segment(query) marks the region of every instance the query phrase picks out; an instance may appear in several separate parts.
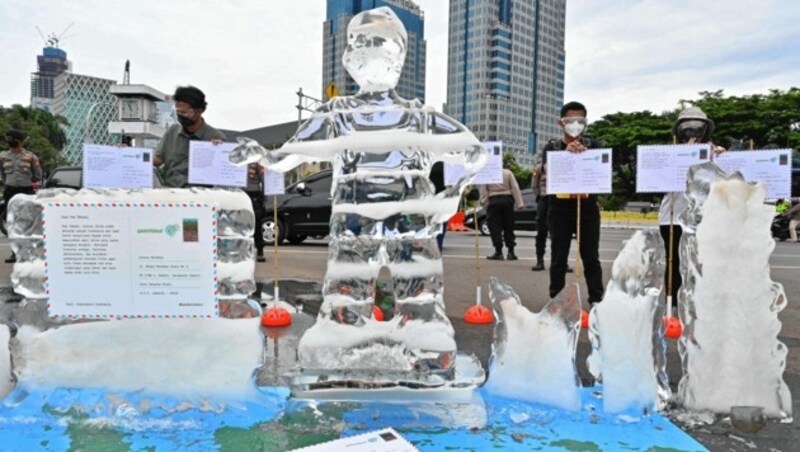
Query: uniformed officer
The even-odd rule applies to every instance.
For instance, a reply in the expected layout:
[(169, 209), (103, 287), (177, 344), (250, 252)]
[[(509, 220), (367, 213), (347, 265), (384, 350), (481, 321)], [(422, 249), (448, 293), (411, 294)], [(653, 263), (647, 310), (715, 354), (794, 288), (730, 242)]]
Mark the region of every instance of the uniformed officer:
[[(0, 172), (4, 186), (3, 198), (5, 202), (6, 212), (8, 212), (9, 202), (14, 195), (21, 194), (34, 194), (33, 185), (41, 181), (42, 175), (41, 165), (37, 156), (23, 147), (28, 137), (24, 132), (12, 129), (5, 134), (9, 149), (0, 153)], [(4, 261), (11, 264), (16, 260), (13, 252), (11, 256)]]
[(264, 247), (263, 224), (266, 215), (264, 189), (263, 185), (264, 167), (257, 164), (252, 164), (248, 166), (248, 174), (246, 192), (251, 199), (255, 216), (255, 223), (254, 240), (257, 254), (256, 258), (258, 262), (265, 262), (265, 258), (263, 252)]

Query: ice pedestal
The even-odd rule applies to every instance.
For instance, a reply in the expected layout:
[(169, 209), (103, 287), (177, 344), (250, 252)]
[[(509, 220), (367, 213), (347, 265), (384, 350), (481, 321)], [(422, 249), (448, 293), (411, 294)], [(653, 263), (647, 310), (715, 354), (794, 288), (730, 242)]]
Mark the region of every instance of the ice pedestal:
[[(250, 198), (239, 190), (210, 189), (164, 190), (82, 190), (55, 189), (40, 191), (36, 196), (18, 195), (9, 204), (9, 238), (18, 258), (12, 273), (13, 289), (26, 297), (10, 311), (8, 321), (17, 333), (14, 338), (0, 337), (0, 372), (0, 387), (8, 381), (2, 377), (10, 348), (14, 365), (12, 371), (21, 389), (76, 388), (101, 388), (166, 395), (240, 397), (254, 390), (253, 373), (262, 363), (263, 338), (259, 328), (260, 306), (246, 297), (255, 290), (253, 241), (254, 219)], [(208, 278), (216, 277), (217, 305), (221, 318), (201, 319), (159, 318), (161, 313), (128, 316), (136, 319), (88, 320), (79, 316), (50, 316), (48, 310), (48, 279), (45, 268), (64, 264), (45, 260), (45, 245), (58, 241), (44, 235), (43, 208), (44, 204), (87, 209), (116, 208), (148, 209), (147, 214), (175, 207), (197, 207), (216, 212), (216, 221), (210, 220), (204, 233), (208, 238)], [(82, 240), (74, 251), (86, 256), (92, 240), (89, 234), (77, 235)], [(172, 236), (193, 246), (192, 228), (184, 225), (184, 236)], [(208, 279), (209, 299), (215, 290), (213, 281)], [(216, 267), (212, 269), (212, 246), (216, 251)], [(108, 270), (115, 277), (129, 279), (126, 273), (119, 275)], [(4, 325), (0, 325), (0, 335), (10, 330)], [(99, 304), (110, 305), (112, 300), (99, 300)], [(65, 252), (63, 262), (70, 262)], [(130, 298), (128, 292), (119, 297)], [(132, 246), (143, 243), (132, 241)]]
[(777, 314), (786, 307), (787, 300), (781, 284), (773, 282), (770, 277), (769, 258), (775, 246), (770, 230), (775, 208), (764, 204), (765, 189), (762, 183), (747, 183), (740, 173), (726, 174), (712, 163), (690, 167), (686, 194), (689, 199), (689, 208), (682, 219), (683, 225), (681, 269), (684, 283), (679, 294), (681, 319), (685, 326), (679, 345), (684, 373), (678, 388), (679, 399), (689, 409), (728, 413), (736, 406), (761, 406), (768, 417), (789, 420), (792, 415), (791, 394), (782, 377), (786, 362), (787, 348), (777, 338), (781, 325)]
[(593, 307), (590, 313), (589, 335), (593, 350), (587, 361), (588, 366), (602, 392), (604, 411), (613, 413), (631, 410), (637, 414), (651, 413), (662, 408), (671, 395), (666, 372), (666, 346), (663, 336), (663, 324), (664, 306), (659, 302), (665, 265), (664, 244), (658, 229), (647, 229), (634, 233), (615, 260), (612, 269), (612, 277), (608, 284), (603, 301)]

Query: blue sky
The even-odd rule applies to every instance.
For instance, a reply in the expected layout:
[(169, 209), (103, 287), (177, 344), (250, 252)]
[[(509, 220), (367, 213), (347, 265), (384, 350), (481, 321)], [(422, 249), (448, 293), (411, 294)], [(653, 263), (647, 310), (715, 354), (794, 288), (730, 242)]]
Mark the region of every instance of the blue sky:
[[(28, 104), (30, 74), (35, 68), (35, 58), (43, 44), (34, 26), (39, 26), (45, 33), (60, 32), (72, 21), (76, 22), (62, 43), (74, 65), (74, 72), (121, 80), (125, 59), (132, 60), (132, 83), (145, 83), (169, 93), (179, 84), (194, 84), (205, 91), (209, 100), (208, 122), (221, 128), (244, 129), (296, 119), (297, 87), (315, 96), (321, 88), (321, 45), (325, 0), (274, 1), (258, 0), (145, 0), (135, 1), (73, 0), (61, 3), (50, 0), (3, 0), (0, 4), (0, 54), (4, 63), (0, 76), (0, 105)], [(748, 94), (800, 85), (800, 0), (569, 0), (567, 7), (567, 53), (566, 100), (580, 100), (589, 107), (590, 120), (615, 111), (653, 110), (657, 112), (675, 107), (678, 100), (696, 98), (699, 91), (724, 89), (729, 94)], [(446, 85), (448, 1), (444, 0), (417, 0), (426, 13), (427, 63), (427, 103), (439, 109), (445, 100)]]

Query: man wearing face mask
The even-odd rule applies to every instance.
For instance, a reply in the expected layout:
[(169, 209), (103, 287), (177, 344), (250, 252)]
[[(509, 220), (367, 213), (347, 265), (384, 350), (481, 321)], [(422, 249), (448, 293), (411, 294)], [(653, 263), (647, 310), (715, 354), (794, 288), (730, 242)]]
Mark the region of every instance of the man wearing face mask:
[[(11, 130), (6, 133), (6, 139), (9, 150), (0, 153), (0, 172), (4, 186), (3, 198), (8, 212), (9, 201), (17, 194), (34, 194), (33, 185), (41, 181), (42, 171), (39, 160), (34, 154), (23, 147), (27, 139), (27, 135), (23, 132), (18, 130)], [(16, 261), (13, 251), (11, 256), (4, 261), (11, 264)]]
[(183, 188), (188, 186), (189, 151), (189, 142), (193, 140), (200, 141), (211, 141), (217, 144), (225, 140), (225, 135), (207, 124), (202, 116), (207, 106), (204, 93), (195, 86), (177, 87), (172, 98), (178, 123), (173, 125), (168, 129), (155, 148), (154, 165), (158, 167), (164, 164), (164, 178), (163, 183), (165, 187)]
[[(555, 297), (565, 286), (565, 275), (568, 269), (568, 261), (572, 235), (576, 233), (577, 213), (577, 203), (581, 204), (580, 253), (589, 295), (589, 303), (593, 304), (601, 301), (604, 293), (601, 264), (599, 258), (600, 222), (600, 211), (596, 196), (584, 194), (549, 194), (549, 226), (551, 237), (550, 298)], [(547, 164), (547, 151), (565, 151), (577, 153), (603, 146), (597, 140), (581, 137), (586, 127), (587, 109), (582, 103), (571, 102), (564, 105), (561, 110), (561, 119), (557, 122), (564, 131), (564, 136), (559, 140), (552, 140), (542, 149), (543, 165)]]
[[(670, 224), (672, 224), (672, 287), (671, 294), (673, 307), (677, 306), (677, 297), (678, 291), (682, 284), (682, 280), (680, 272), (680, 256), (679, 249), (682, 230), (679, 220), (688, 207), (688, 201), (683, 192), (673, 192), (664, 194), (659, 211), (660, 233), (664, 240), (667, 256), (669, 256), (670, 232)], [(673, 125), (673, 134), (677, 143), (682, 144), (692, 144), (709, 143), (712, 157), (717, 154), (724, 152), (725, 148), (714, 145), (709, 141), (716, 125), (700, 108), (692, 106), (686, 108), (680, 112), (678, 118)], [(665, 281), (668, 281), (670, 268), (666, 268)]]

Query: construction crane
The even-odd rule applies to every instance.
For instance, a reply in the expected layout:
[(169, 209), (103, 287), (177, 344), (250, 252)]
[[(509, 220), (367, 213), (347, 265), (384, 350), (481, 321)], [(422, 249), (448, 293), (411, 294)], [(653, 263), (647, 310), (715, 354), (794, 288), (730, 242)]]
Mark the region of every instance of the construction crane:
[(46, 38), (44, 34), (38, 26), (35, 26), (37, 31), (47, 47), (51, 47), (58, 48), (59, 44), (62, 40), (66, 38), (65, 33), (75, 24), (72, 21), (60, 34), (52, 33), (46, 36)]

